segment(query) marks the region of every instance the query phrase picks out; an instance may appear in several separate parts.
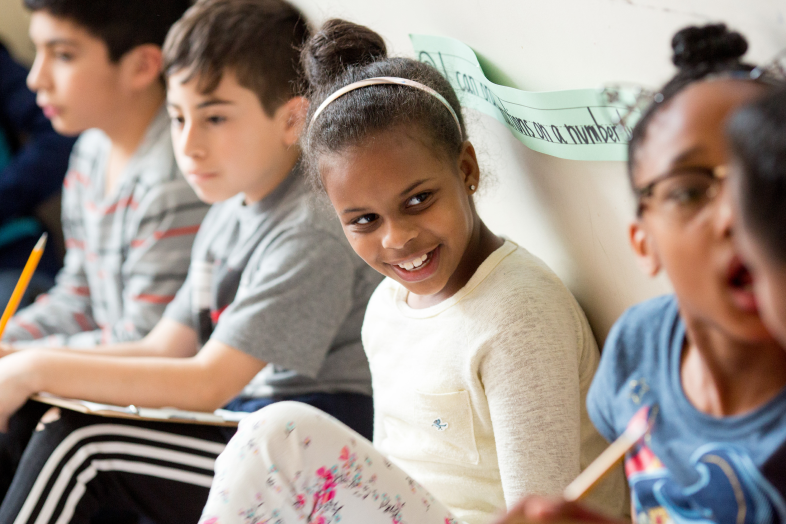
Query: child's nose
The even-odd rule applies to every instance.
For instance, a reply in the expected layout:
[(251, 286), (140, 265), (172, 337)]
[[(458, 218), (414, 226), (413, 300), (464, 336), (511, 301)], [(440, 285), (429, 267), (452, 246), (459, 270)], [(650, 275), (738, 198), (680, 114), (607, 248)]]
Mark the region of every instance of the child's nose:
[(47, 83), (48, 76), (45, 70), (46, 68), (45, 59), (39, 52), (35, 58), (29, 73), (26, 79), (26, 84), (31, 91), (37, 92), (48, 87)]
[(715, 228), (719, 235), (725, 237), (731, 235), (734, 222), (734, 216), (730, 193), (727, 184), (721, 184), (715, 203)]
[(398, 249), (402, 248), (411, 240), (417, 236), (417, 229), (407, 220), (388, 220), (385, 229), (382, 241), (382, 246), (386, 249)]
[(186, 123), (181, 130), (180, 143), (180, 148), (184, 155), (193, 158), (199, 158), (204, 157), (206, 152), (199, 135), (198, 129), (190, 123)]

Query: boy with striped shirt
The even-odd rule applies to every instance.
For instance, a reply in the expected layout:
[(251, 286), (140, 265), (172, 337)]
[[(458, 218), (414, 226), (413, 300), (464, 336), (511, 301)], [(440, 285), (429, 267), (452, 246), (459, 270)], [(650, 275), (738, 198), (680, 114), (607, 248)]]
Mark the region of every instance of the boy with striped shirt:
[(47, 0), (26, 0), (26, 5), (34, 11), (30, 32), (38, 52), (28, 79), (29, 88), (37, 92), (37, 101), (58, 132), (71, 135), (83, 132), (73, 150), (63, 190), (63, 224), (67, 250), (64, 267), (58, 274), (55, 287), (34, 304), (20, 311), (10, 322), (1, 341), (21, 346), (32, 345), (82, 347), (141, 339), (152, 329), (184, 280), (188, 268), (191, 244), (208, 207), (199, 200), (177, 168), (169, 135), (169, 120), (164, 106), (165, 92), (161, 79), (161, 47), (168, 28), (189, 7), (189, 0), (93, 3)]

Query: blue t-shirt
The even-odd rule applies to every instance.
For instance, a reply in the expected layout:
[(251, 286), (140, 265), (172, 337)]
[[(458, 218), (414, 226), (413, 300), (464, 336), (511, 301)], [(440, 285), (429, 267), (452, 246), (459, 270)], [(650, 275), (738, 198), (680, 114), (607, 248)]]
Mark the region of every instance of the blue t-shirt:
[(628, 453), (625, 466), (638, 522), (684, 523), (689, 522), (751, 523), (786, 522), (786, 389), (765, 405), (746, 415), (718, 418), (700, 412), (685, 398), (680, 379), (680, 361), (685, 339), (685, 327), (679, 315), (677, 300), (671, 295), (653, 299), (630, 308), (616, 323), (608, 337), (597, 373), (588, 395), (588, 412), (598, 431), (611, 442), (624, 432), (633, 415), (646, 405), (657, 410), (650, 434)]

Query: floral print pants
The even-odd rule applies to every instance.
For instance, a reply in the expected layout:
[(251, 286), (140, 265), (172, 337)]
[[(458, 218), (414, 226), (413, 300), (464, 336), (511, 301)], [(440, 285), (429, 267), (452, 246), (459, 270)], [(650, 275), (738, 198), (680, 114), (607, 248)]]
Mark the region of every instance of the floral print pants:
[(199, 524), (288, 524), (303, 523), (326, 524), (460, 524), (445, 507), (402, 470), (388, 461), (364, 438), (335, 419), (308, 405), (294, 402), (279, 402), (254, 413), (241, 422), (238, 431), (216, 461), (216, 472), (207, 503)]

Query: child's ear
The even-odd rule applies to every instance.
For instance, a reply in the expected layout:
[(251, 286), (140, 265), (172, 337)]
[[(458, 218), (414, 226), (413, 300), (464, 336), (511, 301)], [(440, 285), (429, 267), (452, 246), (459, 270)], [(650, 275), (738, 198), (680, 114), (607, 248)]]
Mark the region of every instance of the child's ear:
[(294, 145), (297, 142), (304, 127), (309, 105), (308, 101), (305, 97), (297, 96), (287, 101), (278, 111), (284, 127), (284, 142), (287, 147)]
[(121, 67), (125, 69), (128, 81), (128, 85), (135, 90), (143, 90), (161, 78), (163, 63), (162, 51), (160, 47), (153, 44), (143, 44), (132, 49), (121, 58)]
[(474, 148), (470, 141), (464, 141), (458, 161), (458, 168), (468, 195), (474, 194), (478, 187), (480, 175), (479, 166)]
[(629, 225), (629, 240), (640, 268), (646, 275), (653, 277), (657, 275), (661, 268), (661, 263), (651, 237), (644, 227), (641, 221), (637, 220)]

